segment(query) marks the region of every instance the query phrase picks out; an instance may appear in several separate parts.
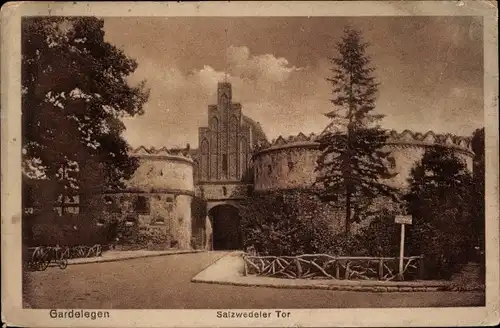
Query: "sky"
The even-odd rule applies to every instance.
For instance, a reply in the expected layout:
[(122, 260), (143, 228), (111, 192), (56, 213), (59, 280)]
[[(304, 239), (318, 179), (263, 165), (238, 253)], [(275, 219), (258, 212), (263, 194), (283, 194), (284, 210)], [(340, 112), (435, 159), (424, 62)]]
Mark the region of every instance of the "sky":
[(323, 114), (332, 110), (330, 85), (327, 79), (333, 66), (328, 59), (337, 55), (335, 45), (342, 35), (345, 25), (358, 29), (371, 45), (367, 50), (375, 70), (375, 76), (380, 85), (375, 111), (386, 116), (380, 123), (383, 127), (400, 131), (407, 129), (420, 132), (450, 133), (468, 136), (477, 128), (484, 125), (483, 110), (483, 50), (482, 21), (480, 17), (420, 17), (194, 17), (149, 17), (105, 18), (105, 37), (107, 41), (124, 50), (127, 56), (136, 59), (139, 68), (128, 78), (132, 86), (145, 79), (151, 93), (143, 116), (124, 119), (127, 129), (124, 136), (132, 146), (167, 147), (198, 146), (198, 127), (207, 125), (207, 107), (216, 102), (217, 82), (223, 81), (226, 71), (233, 88), (233, 102), (241, 102), (244, 114), (260, 123), (269, 140), (277, 137), (322, 131), (329, 121)]

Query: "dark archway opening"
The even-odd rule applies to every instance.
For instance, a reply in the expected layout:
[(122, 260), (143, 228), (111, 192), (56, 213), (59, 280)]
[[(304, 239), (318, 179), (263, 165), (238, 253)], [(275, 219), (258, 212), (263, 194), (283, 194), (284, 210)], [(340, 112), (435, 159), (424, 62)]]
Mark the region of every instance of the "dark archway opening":
[(239, 250), (243, 248), (243, 241), (240, 222), (241, 218), (237, 208), (231, 205), (217, 205), (209, 211), (209, 216), (212, 223), (213, 235), (213, 250)]

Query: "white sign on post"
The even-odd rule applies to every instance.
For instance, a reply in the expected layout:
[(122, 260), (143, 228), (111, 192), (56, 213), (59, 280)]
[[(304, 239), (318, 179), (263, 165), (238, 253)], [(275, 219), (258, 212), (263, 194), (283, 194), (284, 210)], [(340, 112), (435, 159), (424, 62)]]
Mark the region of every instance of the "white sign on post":
[(411, 225), (412, 223), (412, 216), (410, 215), (396, 215), (395, 218), (395, 223), (400, 224), (406, 224)]
[(404, 250), (405, 228), (405, 224), (411, 225), (412, 223), (412, 216), (410, 215), (396, 215), (395, 218), (395, 223), (397, 224), (401, 224), (401, 230), (400, 247), (399, 268), (399, 279), (403, 280), (403, 269)]

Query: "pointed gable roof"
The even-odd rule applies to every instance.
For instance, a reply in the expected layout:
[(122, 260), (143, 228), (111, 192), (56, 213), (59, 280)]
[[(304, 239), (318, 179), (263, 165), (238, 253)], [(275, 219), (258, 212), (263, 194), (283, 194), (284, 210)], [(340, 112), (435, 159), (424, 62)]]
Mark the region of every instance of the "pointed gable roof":
[(428, 131), (423, 137), (422, 141), (429, 143), (434, 143), (436, 142), (436, 138), (435, 134), (431, 131)]
[(135, 155), (148, 155), (149, 153), (147, 149), (143, 146), (138, 147), (140, 148), (135, 149), (132, 153)]
[(444, 139), (444, 143), (447, 145), (451, 145), (454, 144), (452, 136), (449, 134), (447, 134)]
[(409, 142), (414, 140), (414, 138), (412, 132), (408, 130), (404, 130), (400, 135), (399, 138), (401, 141), (405, 141)]
[(296, 140), (300, 142), (307, 141), (308, 141), (308, 138), (301, 132), (297, 135)]
[(272, 143), (275, 145), (283, 145), (287, 142), (286, 141), (281, 135)]

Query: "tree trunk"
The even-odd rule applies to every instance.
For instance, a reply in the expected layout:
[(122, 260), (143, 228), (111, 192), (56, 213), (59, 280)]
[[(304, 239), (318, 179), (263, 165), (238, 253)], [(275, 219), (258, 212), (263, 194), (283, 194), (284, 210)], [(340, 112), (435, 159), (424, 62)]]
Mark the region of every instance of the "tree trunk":
[(348, 238), (350, 231), (351, 207), (351, 185), (352, 181), (351, 177), (352, 173), (351, 166), (352, 162), (351, 159), (352, 153), (351, 144), (352, 132), (353, 116), (355, 108), (353, 102), (353, 81), (352, 74), (353, 70), (351, 65), (349, 72), (349, 107), (348, 114), (349, 122), (347, 126), (347, 162), (347, 176), (344, 178), (347, 178), (346, 191), (346, 206), (345, 229), (345, 234)]
[(346, 237), (349, 235), (350, 229), (351, 208), (351, 198), (350, 193), (348, 190), (346, 193), (346, 203), (345, 222), (345, 233)]
[(66, 211), (66, 188), (66, 169), (65, 164), (63, 164), (62, 169), (62, 179), (63, 183), (61, 195), (61, 215), (64, 216)]

